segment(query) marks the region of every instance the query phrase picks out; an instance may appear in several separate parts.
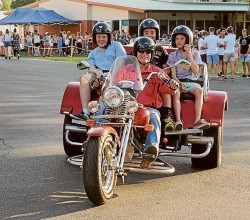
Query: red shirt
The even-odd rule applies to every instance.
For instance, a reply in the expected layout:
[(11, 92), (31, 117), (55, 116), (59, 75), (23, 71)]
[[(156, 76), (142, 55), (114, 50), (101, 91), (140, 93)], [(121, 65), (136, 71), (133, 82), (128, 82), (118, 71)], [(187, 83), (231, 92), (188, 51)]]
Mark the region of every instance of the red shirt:
[[(153, 75), (148, 82), (143, 90), (138, 94), (137, 99), (138, 103), (140, 103), (146, 106), (147, 106), (155, 108), (160, 108), (162, 105), (162, 100), (160, 96), (160, 94), (173, 94), (173, 91), (161, 80), (155, 75)], [(136, 81), (135, 77), (133, 65), (129, 65), (129, 66), (123, 68), (119, 73), (119, 79), (116, 79), (118, 83), (121, 80), (129, 80)], [(142, 74), (142, 79), (145, 79), (152, 72), (156, 72), (163, 71), (158, 67), (157, 67), (151, 64), (149, 64)]]

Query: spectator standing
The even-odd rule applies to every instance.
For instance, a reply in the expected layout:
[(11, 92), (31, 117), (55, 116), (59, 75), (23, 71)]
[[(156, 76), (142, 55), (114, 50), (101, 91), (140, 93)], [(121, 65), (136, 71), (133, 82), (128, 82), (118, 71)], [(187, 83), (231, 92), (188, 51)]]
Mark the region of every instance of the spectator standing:
[(35, 30), (33, 38), (34, 44), (34, 56), (40, 56), (40, 49), (39, 51), (40, 45), (40, 41), (41, 41), (39, 33), (36, 31)]
[(14, 32), (12, 36), (12, 45), (14, 53), (14, 58), (15, 56), (18, 60), (20, 56), (19, 52), (20, 48), (20, 37), (18, 33), (17, 32), (16, 28), (14, 28)]
[(214, 27), (210, 27), (209, 30), (209, 35), (205, 38), (205, 42), (204, 47), (208, 48), (207, 49), (207, 59), (209, 75), (210, 78), (213, 78), (213, 67), (215, 67), (215, 76), (218, 76), (219, 62), (218, 47), (219, 37), (214, 34), (215, 30)]
[(43, 57), (47, 56), (45, 55), (50, 56), (49, 49), (50, 51), (50, 40), (51, 42), (50, 36), (48, 32), (45, 32), (45, 35), (43, 39), (44, 43)]
[(224, 39), (226, 34), (226, 30), (225, 28), (221, 28), (220, 30), (219, 28), (219, 35), (218, 33), (219, 39), (218, 47), (219, 63), (219, 72), (220, 70), (219, 76), (225, 77), (224, 76), (224, 63), (223, 59), (224, 55)]
[(11, 59), (11, 55), (12, 43), (12, 36), (9, 31), (9, 29), (6, 29), (3, 39), (4, 41), (5, 55), (5, 59)]
[[(201, 37), (199, 39), (198, 44), (198, 48), (202, 62), (207, 63), (207, 50), (205, 49), (208, 49), (204, 47), (205, 42), (205, 38), (208, 36), (208, 32), (204, 30), (202, 31), (201, 32)], [(201, 71), (203, 74), (204, 69), (203, 64), (201, 67)]]
[(235, 73), (238, 74), (239, 74), (239, 68), (238, 64), (239, 56), (239, 42), (240, 38), (236, 40), (235, 47), (235, 64), (234, 65), (235, 69)]
[(250, 76), (250, 55), (249, 57), (250, 49), (250, 39), (247, 35), (247, 31), (248, 30), (244, 29), (242, 31), (242, 36), (239, 41), (240, 47), (239, 52), (240, 50), (240, 57), (242, 64), (243, 69), (243, 73), (242, 77), (247, 77), (247, 73), (246, 68), (247, 65), (248, 73), (249, 78)]
[(27, 44), (27, 51), (29, 57), (30, 55), (31, 50), (33, 55), (33, 48), (32, 33), (31, 32), (27, 32), (26, 35), (25, 39)]
[(193, 40), (193, 47), (198, 50), (199, 35), (199, 31), (197, 30), (194, 31)]
[(234, 70), (235, 58), (235, 48), (236, 36), (233, 32), (233, 31), (232, 27), (228, 27), (227, 30), (227, 34), (224, 39), (224, 49), (225, 47), (223, 59), (224, 63), (223, 67), (224, 73), (224, 79), (227, 79), (227, 66), (228, 62), (230, 63), (230, 67), (231, 79), (234, 80), (234, 74), (235, 68)]
[(0, 31), (0, 56), (4, 56), (4, 42), (3, 41), (4, 35), (2, 31)]
[(122, 30), (121, 37), (122, 42), (120, 42), (124, 45), (128, 44), (127, 43), (127, 36), (124, 30)]
[(77, 52), (79, 54), (83, 53), (82, 52), (83, 44), (82, 43), (84, 42), (83, 38), (81, 34), (81, 32), (77, 32), (76, 42)]
[(85, 32), (84, 35), (84, 46), (85, 50), (88, 50), (89, 49), (88, 46), (90, 36), (89, 36), (88, 32)]
[(62, 50), (63, 46), (63, 33), (61, 32), (59, 36), (58, 45), (58, 56), (63, 56), (63, 48)]

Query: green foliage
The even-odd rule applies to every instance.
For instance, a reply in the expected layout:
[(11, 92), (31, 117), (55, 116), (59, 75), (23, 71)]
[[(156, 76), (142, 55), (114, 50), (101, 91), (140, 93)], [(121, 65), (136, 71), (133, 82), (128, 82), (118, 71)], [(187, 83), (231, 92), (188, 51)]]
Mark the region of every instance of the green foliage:
[(23, 6), (37, 1), (38, 0), (13, 0), (11, 3), (11, 8), (15, 9), (15, 8)]
[(11, 4), (11, 0), (0, 0), (0, 9), (1, 11), (5, 11), (10, 10)]

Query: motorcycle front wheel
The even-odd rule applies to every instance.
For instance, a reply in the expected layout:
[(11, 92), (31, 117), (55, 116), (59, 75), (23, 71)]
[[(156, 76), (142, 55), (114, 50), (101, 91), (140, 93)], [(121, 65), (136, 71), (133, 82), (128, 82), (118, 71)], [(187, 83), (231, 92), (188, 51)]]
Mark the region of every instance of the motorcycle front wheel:
[(113, 152), (114, 143), (113, 138), (109, 135), (98, 137), (90, 137), (87, 144), (84, 155), (83, 164), (83, 180), (85, 191), (90, 201), (97, 205), (101, 205), (107, 202), (114, 194), (114, 189), (116, 185), (117, 176), (114, 169), (115, 163), (115, 156)]

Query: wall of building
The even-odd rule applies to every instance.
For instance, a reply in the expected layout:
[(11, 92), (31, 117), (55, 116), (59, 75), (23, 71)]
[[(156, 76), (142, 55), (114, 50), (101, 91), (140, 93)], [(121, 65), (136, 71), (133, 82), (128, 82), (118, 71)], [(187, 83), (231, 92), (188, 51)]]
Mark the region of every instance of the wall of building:
[(127, 14), (129, 14), (127, 10), (116, 9), (112, 8), (97, 6), (92, 6), (92, 20), (97, 20), (95, 21), (102, 20), (124, 20), (128, 19), (129, 15)]
[(88, 4), (83, 3), (66, 0), (62, 1), (63, 0), (51, 0), (47, 2), (45, 2), (40, 4), (40, 8), (41, 7), (54, 10), (54, 11), (63, 16), (72, 20), (88, 20), (87, 5)]

